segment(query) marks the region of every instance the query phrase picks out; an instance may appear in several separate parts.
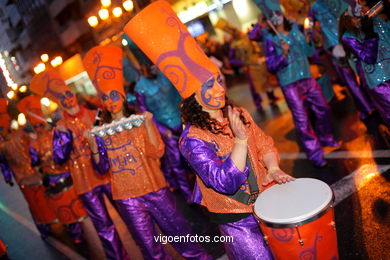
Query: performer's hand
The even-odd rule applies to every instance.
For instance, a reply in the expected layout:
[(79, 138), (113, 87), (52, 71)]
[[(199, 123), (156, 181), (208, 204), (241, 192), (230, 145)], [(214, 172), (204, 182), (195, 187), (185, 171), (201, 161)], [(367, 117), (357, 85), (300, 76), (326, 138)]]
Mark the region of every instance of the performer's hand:
[(146, 111), (142, 114), (145, 116), (146, 120), (147, 121), (151, 121), (153, 117), (153, 114), (147, 111)]
[(229, 106), (228, 109), (228, 116), (230, 124), (231, 129), (233, 133), (235, 136), (236, 137), (242, 140), (246, 140), (248, 138), (246, 133), (244, 124), (243, 123), (240, 118), (240, 114), (238, 110)]
[(97, 146), (95, 137), (91, 135), (90, 130), (85, 130), (82, 135), (88, 142), (93, 153), (94, 152), (97, 150)]
[(265, 179), (263, 183), (263, 187), (267, 185), (273, 181), (278, 182), (276, 183), (280, 184), (295, 180), (296, 179), (287, 174), (283, 171), (280, 169), (277, 169), (273, 170), (267, 174)]
[(288, 43), (282, 40), (281, 43), (281, 45), (284, 57), (285, 55), (286, 57), (289, 51), (289, 47), (290, 47)]

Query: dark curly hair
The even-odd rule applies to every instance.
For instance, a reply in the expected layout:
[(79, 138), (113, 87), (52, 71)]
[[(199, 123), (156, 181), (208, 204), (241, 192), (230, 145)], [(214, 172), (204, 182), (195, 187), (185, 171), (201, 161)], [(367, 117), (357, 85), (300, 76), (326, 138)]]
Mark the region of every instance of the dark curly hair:
[[(180, 111), (182, 119), (184, 124), (190, 123), (190, 124), (202, 129), (207, 130), (215, 134), (222, 134), (226, 135), (223, 130), (223, 127), (219, 126), (218, 122), (210, 117), (209, 113), (202, 110), (202, 106), (197, 102), (195, 98), (195, 93), (189, 97), (181, 101), (180, 106)], [(232, 108), (237, 107), (240, 112), (240, 118), (244, 125), (248, 125), (252, 124), (243, 116), (243, 111), (239, 108), (225, 95), (225, 101), (226, 99), (225, 106), (222, 108), (223, 116), (228, 119), (228, 106), (231, 106)]]

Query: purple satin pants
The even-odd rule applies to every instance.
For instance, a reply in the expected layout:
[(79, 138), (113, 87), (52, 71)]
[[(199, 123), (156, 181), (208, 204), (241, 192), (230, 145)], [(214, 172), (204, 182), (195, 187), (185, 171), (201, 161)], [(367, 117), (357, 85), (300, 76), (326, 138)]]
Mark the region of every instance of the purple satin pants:
[(337, 64), (333, 59), (334, 64), (336, 68), (336, 70), (340, 76), (345, 82), (352, 97), (355, 105), (357, 109), (361, 114), (361, 118), (365, 118), (374, 111), (374, 107), (366, 90), (357, 83), (356, 76), (350, 66), (344, 67)]
[[(173, 259), (167, 252), (163, 244), (155, 240), (159, 235), (155, 226), (155, 222), (159, 227), (165, 236), (184, 236), (193, 234), (189, 225), (185, 219), (176, 207), (175, 199), (172, 194), (166, 187), (158, 191), (149, 193), (140, 197), (116, 200), (117, 207), (123, 219), (137, 244), (140, 248), (145, 260), (152, 259)], [(212, 259), (201, 246), (197, 244), (188, 242), (189, 243), (171, 242), (172, 246), (186, 259)]]
[(117, 260), (128, 259), (127, 254), (119, 237), (118, 233), (110, 216), (106, 207), (104, 199), (104, 194), (106, 194), (107, 198), (115, 205), (113, 201), (112, 196), (110, 184), (102, 185), (96, 187), (92, 190), (79, 196), (82, 201), (85, 208), (92, 221), (100, 239), (102, 243), (107, 259), (113, 259)]
[(225, 249), (229, 259), (231, 260), (235, 259), (268, 260), (274, 259), (271, 255), (270, 250), (264, 241), (263, 236), (261, 232), (258, 223), (252, 215), (238, 221), (226, 224), (220, 224), (219, 227), (222, 236), (229, 236), (233, 238), (233, 242), (224, 242)]
[(245, 69), (245, 74), (248, 81), (250, 92), (252, 96), (253, 101), (257, 110), (259, 111), (263, 111), (262, 104), (262, 99), (259, 93), (256, 92), (256, 91), (252, 77), (250, 74), (249, 67), (246, 71)]
[(162, 135), (165, 146), (165, 151), (163, 159), (162, 168), (164, 175), (170, 186), (181, 191), (184, 196), (186, 201), (191, 202), (192, 190), (188, 177), (188, 173), (189, 169), (186, 165), (184, 159), (179, 151), (179, 147), (178, 143), (179, 137), (173, 134), (170, 137)]
[[(282, 88), (286, 101), (291, 111), (296, 129), (304, 150), (308, 158), (314, 165), (319, 166), (324, 163), (322, 146), (336, 146), (338, 145), (333, 136), (332, 129), (332, 121), (330, 115), (330, 110), (322, 91), (321, 88), (314, 78), (308, 78), (293, 83)], [(316, 123), (315, 128), (317, 135), (314, 131), (308, 116), (308, 109), (312, 110), (316, 118)]]
[(390, 126), (390, 80), (385, 82), (384, 82), (372, 89), (368, 90), (371, 97), (375, 105), (384, 121), (389, 128)]

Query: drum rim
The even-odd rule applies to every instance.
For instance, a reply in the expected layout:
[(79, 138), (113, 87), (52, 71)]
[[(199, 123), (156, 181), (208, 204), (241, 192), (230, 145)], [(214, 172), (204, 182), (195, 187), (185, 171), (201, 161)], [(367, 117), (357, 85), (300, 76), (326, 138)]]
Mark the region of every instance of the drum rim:
[(259, 217), (256, 214), (254, 204), (253, 207), (253, 213), (256, 219), (262, 224), (268, 227), (277, 228), (284, 228), (297, 227), (314, 221), (320, 218), (324, 215), (330, 210), (334, 207), (335, 197), (333, 190), (331, 188), (332, 193), (332, 197), (328, 204), (320, 211), (314, 215), (304, 220), (299, 221), (292, 223), (275, 223), (263, 220)]

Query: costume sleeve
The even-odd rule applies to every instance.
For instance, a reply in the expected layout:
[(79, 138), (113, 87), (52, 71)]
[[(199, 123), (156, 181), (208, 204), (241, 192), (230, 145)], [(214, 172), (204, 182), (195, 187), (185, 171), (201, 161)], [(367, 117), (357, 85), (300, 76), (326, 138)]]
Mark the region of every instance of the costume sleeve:
[(243, 172), (237, 169), (230, 157), (223, 161), (219, 158), (212, 148), (204, 141), (196, 138), (188, 137), (184, 137), (180, 142), (180, 151), (200, 177), (206, 186), (212, 188), (218, 192), (226, 194), (234, 194), (240, 187), (247, 178), (250, 169), (246, 166)]
[(377, 56), (378, 50), (378, 38), (373, 38), (364, 40), (363, 43), (360, 42), (356, 39), (352, 37), (343, 37), (342, 40), (343, 44), (347, 46), (351, 51), (354, 55), (355, 55), (361, 60), (367, 63), (372, 64), (376, 63)]
[(95, 136), (97, 147), (98, 145), (99, 161), (98, 163), (97, 163), (92, 155), (91, 156), (92, 163), (94, 168), (98, 173), (102, 175), (106, 173), (110, 169), (110, 165), (108, 155), (104, 145), (104, 141), (100, 138), (101, 137)]
[(39, 155), (37, 150), (34, 147), (30, 146), (29, 147), (30, 158), (31, 166), (38, 166), (40, 163)]
[(271, 40), (266, 40), (265, 43), (265, 47), (264, 45), (266, 59), (267, 65), (267, 70), (272, 73), (275, 73), (282, 69), (288, 65), (288, 60), (282, 55), (277, 55), (276, 51), (277, 47), (273, 41)]
[(249, 39), (253, 41), (260, 42), (264, 39), (263, 38), (262, 28), (259, 23), (255, 24), (253, 28), (249, 33)]
[(4, 155), (2, 154), (0, 154), (0, 169), (4, 178), (4, 180), (6, 183), (10, 183), (12, 182), (12, 178), (13, 174)]
[[(162, 157), (164, 153), (165, 146), (160, 134), (155, 124), (153, 122), (151, 125), (156, 136), (158, 145), (156, 146), (150, 142), (149, 137), (148, 139), (147, 133), (145, 133), (146, 137), (146, 155), (149, 157), (153, 158), (158, 159)], [(146, 129), (146, 125), (145, 127), (145, 131), (147, 131)]]
[(53, 137), (53, 159), (55, 163), (59, 165), (63, 165), (69, 160), (72, 148), (73, 142), (73, 138), (72, 133), (70, 130), (66, 132), (65, 132), (54, 130)]

